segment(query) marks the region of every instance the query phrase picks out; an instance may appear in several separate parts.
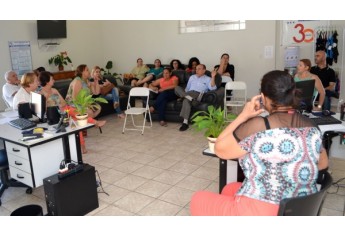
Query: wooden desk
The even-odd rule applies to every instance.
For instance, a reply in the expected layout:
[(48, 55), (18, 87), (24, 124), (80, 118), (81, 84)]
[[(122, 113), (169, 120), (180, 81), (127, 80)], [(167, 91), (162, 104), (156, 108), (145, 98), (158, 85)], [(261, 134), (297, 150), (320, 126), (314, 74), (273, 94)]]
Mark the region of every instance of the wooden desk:
[(72, 80), (75, 76), (75, 71), (61, 71), (57, 72), (53, 72), (53, 74), (52, 72), (54, 80), (62, 80), (71, 78)]

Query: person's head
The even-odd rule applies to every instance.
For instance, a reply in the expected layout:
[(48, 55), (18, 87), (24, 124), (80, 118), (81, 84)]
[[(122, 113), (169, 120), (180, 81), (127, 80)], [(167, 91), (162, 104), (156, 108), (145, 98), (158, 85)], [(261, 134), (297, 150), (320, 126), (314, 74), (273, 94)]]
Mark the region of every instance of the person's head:
[(168, 79), (172, 76), (171, 75), (172, 71), (170, 67), (165, 67), (163, 71), (163, 78)]
[(221, 61), (224, 60), (226, 64), (230, 62), (229, 61), (230, 57), (229, 54), (225, 53), (223, 55), (222, 53), (221, 60)]
[(318, 50), (315, 54), (315, 56), (314, 61), (315, 59), (315, 64), (319, 66), (320, 65), (326, 64), (326, 52), (323, 50)]
[(36, 69), (34, 69), (40, 73), (41, 72), (46, 71), (44, 67), (39, 67)]
[(156, 59), (154, 62), (155, 69), (156, 68), (160, 68), (161, 67), (161, 63), (160, 59)]
[(37, 88), (39, 84), (38, 78), (34, 72), (27, 72), (29, 73), (25, 73), (21, 78), (21, 86), (26, 89), (30, 91), (35, 91)]
[(301, 59), (298, 64), (297, 68), (297, 72), (300, 73), (302, 73), (306, 71), (310, 71), (311, 67), (311, 61), (308, 59)]
[(143, 66), (143, 59), (142, 58), (138, 58), (137, 61), (137, 67), (139, 67)]
[(199, 77), (204, 75), (206, 71), (206, 66), (204, 64), (200, 64), (196, 66), (196, 75)]
[(76, 76), (77, 76), (83, 79), (88, 79), (90, 77), (90, 73), (88, 68), (87, 65), (83, 64), (82, 64), (78, 66), (76, 70)]
[(94, 66), (91, 72), (91, 77), (94, 78), (101, 78), (101, 68), (99, 66), (95, 66), (95, 68)]
[(275, 110), (279, 107), (291, 107), (296, 108), (298, 103), (298, 99), (296, 97), (296, 89), (294, 80), (291, 75), (284, 71), (275, 70), (269, 72), (264, 75), (261, 81), (261, 92), (263, 103), (266, 108), (268, 112)]
[(196, 69), (197, 65), (201, 64), (200, 63), (199, 59), (195, 57), (191, 57), (193, 58), (190, 58), (188, 65), (188, 68), (194, 70)]
[(38, 77), (39, 81), (39, 82), (42, 87), (46, 87), (44, 86), (49, 85), (52, 87), (54, 84), (53, 74), (47, 71), (43, 71), (41, 72), (40, 73)]
[(5, 79), (7, 83), (12, 84), (19, 84), (20, 82), (18, 78), (18, 76), (16, 72), (14, 71), (7, 71), (4, 76)]
[(184, 68), (181, 62), (179, 62), (181, 61), (177, 59), (173, 59), (170, 63), (170, 68), (172, 68), (172, 70), (183, 70)]

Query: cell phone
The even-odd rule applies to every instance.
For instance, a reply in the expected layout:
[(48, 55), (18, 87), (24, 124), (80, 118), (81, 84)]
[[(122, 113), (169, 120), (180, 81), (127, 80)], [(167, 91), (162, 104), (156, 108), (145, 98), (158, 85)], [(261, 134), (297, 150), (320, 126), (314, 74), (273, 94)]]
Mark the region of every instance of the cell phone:
[(260, 97), (259, 100), (260, 105), (260, 109), (263, 109), (264, 107), (262, 97)]

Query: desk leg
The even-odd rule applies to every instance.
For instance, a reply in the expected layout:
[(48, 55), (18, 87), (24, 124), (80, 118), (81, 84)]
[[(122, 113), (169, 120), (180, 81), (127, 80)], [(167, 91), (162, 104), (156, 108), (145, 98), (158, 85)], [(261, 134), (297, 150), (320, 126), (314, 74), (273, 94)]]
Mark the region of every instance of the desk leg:
[(81, 147), (80, 140), (80, 136), (78, 131), (76, 134), (75, 132), (75, 136), (76, 148), (77, 156), (78, 164), (83, 164), (82, 157)]
[(65, 136), (63, 136), (62, 139), (63, 146), (64, 158), (65, 162), (67, 163), (71, 162), (71, 157), (70, 150), (69, 139), (67, 135)]

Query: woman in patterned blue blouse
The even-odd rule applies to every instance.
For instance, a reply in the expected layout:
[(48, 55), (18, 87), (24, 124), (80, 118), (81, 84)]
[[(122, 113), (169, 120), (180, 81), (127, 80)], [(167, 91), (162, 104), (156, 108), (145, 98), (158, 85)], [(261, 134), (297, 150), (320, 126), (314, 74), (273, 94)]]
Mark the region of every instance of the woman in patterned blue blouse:
[[(191, 202), (191, 215), (277, 215), (281, 199), (313, 194), (317, 191), (316, 182), (319, 170), (327, 168), (328, 162), (326, 151), (322, 146), (322, 135), (319, 129), (312, 124), (309, 119), (296, 112), (295, 108), (298, 103), (298, 98), (294, 80), (290, 75), (283, 71), (272, 71), (264, 75), (261, 84), (261, 94), (253, 97), (246, 105), (241, 113), (223, 132), (217, 140), (215, 148), (217, 156), (224, 159), (233, 159), (238, 158), (246, 179), (241, 183), (230, 183), (224, 187), (221, 194), (217, 194), (203, 191), (195, 193)], [(266, 117), (260, 116), (265, 110), (270, 114)]]

